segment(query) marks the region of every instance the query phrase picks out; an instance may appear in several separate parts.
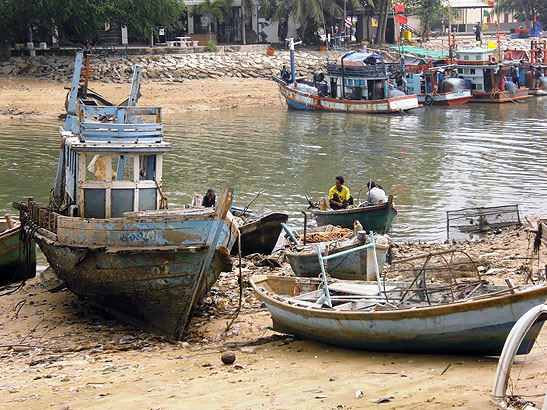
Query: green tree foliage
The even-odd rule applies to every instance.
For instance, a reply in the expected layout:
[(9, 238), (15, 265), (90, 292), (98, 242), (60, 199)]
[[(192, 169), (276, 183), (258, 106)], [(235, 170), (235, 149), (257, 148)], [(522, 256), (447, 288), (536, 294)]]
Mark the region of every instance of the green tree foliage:
[(213, 41), (212, 40), (212, 23), (214, 18), (222, 19), (225, 15), (229, 13), (230, 7), (225, 0), (205, 0), (204, 2), (199, 4), (196, 9), (197, 14), (205, 15), (208, 19), (208, 36), (209, 42)]
[(520, 21), (524, 21), (526, 28), (530, 28), (534, 13), (537, 13), (540, 20), (545, 21), (547, 20), (547, 1), (543, 0), (497, 0), (495, 3), (494, 12), (498, 14), (507, 13), (515, 13), (515, 18)]
[(16, 33), (29, 28), (33, 28), (46, 31), (51, 35), (58, 38), (60, 43), (69, 43), (73, 42), (82, 43), (94, 37), (97, 30), (104, 26), (106, 22), (127, 25), (137, 32), (146, 36), (150, 34), (155, 26), (160, 24), (170, 29), (180, 27), (180, 19), (185, 9), (183, 0), (1, 0), (0, 5), (0, 26), (4, 29), (0, 33), (1, 39), (9, 41), (15, 37)]
[(422, 35), (425, 41), (429, 40), (429, 35), (434, 24), (439, 22), (442, 18), (442, 16), (449, 16), (451, 12), (451, 8), (444, 5), (442, 0), (410, 0), (406, 2), (408, 9), (408, 13), (420, 16)]

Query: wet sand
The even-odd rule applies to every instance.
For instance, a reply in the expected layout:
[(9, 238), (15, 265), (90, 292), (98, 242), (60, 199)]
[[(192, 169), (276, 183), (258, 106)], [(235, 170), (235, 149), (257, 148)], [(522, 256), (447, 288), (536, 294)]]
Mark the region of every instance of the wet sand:
[[(239, 302), (235, 267), (233, 272), (224, 274), (204, 300), (192, 323), (186, 342), (176, 342), (140, 331), (115, 319), (66, 290), (53, 294), (43, 290), (38, 278), (29, 280), (23, 288), (12, 294), (0, 297), (2, 311), (0, 326), (2, 371), (0, 375), (0, 408), (53, 409), (123, 408), (184, 409), (188, 408), (211, 409), (442, 409), (451, 408), (476, 409), (495, 408), (488, 403), (497, 364), (497, 358), (383, 353), (345, 349), (272, 332), (270, 315), (246, 286), (241, 313), (230, 330), (225, 329)], [(470, 254), (485, 270), (485, 278), (493, 283), (502, 283), (506, 275), (521, 281), (527, 260), (518, 258), (530, 256), (530, 235), (522, 228), (507, 230), (482, 240), (458, 244), (460, 248)], [(443, 249), (447, 244), (398, 244), (394, 251), (397, 258)], [(242, 270), (246, 280), (253, 274), (289, 275), (288, 267), (271, 271), (246, 259)], [(223, 365), (219, 357), (227, 349), (236, 353), (236, 365)], [(547, 332), (543, 330), (540, 343), (547, 344)], [(391, 397), (390, 403), (374, 403), (379, 399)], [(546, 252), (542, 250), (541, 259), (545, 260)], [(363, 396), (355, 398), (359, 390)]]

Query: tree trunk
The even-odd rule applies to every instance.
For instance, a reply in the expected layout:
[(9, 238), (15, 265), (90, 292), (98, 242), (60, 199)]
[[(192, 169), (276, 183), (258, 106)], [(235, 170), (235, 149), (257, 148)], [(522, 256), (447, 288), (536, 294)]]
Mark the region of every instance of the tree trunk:
[(208, 41), (211, 42), (212, 40), (212, 33), (211, 22), (211, 18), (212, 17), (208, 16)]
[(378, 26), (375, 41), (376, 45), (383, 45), (385, 42), (385, 36), (387, 24), (387, 20), (389, 0), (382, 0), (379, 11), (378, 20)]
[(241, 30), (242, 38), (242, 44), (245, 45), (246, 45), (246, 40), (245, 21), (246, 23), (244, 1), (245, 0), (241, 0), (241, 4), (242, 22), (242, 26)]
[(527, 29), (531, 28), (530, 13), (530, 6), (528, 2), (526, 1), (524, 1), (524, 8), (525, 26)]

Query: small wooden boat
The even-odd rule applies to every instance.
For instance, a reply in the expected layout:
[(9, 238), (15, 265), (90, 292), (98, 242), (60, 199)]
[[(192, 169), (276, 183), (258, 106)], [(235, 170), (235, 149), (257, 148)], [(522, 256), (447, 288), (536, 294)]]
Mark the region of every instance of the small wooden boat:
[(0, 284), (4, 285), (9, 283), (22, 281), (29, 278), (35, 277), (36, 271), (36, 244), (30, 237), (28, 241), (21, 241), (21, 224), (19, 220), (8, 215), (0, 218)]
[[(358, 236), (342, 241), (335, 241), (312, 244), (300, 247), (296, 246), (294, 250), (286, 250), (285, 254), (295, 275), (301, 277), (316, 277), (321, 273), (320, 264), (318, 258), (318, 251), (320, 250), (323, 256), (332, 255), (341, 252), (363, 245), (363, 237)], [(332, 260), (328, 265), (328, 271), (331, 277), (340, 279), (359, 280), (374, 280), (376, 277), (376, 270), (370, 254), (373, 249), (363, 249), (363, 250), (351, 253), (342, 258)], [(378, 263), (379, 274), (381, 274), (386, 258), (386, 254), (389, 247), (388, 240), (384, 237), (380, 236), (375, 238), (376, 242), (376, 256)]]
[(387, 203), (378, 205), (364, 206), (347, 209), (333, 210), (324, 210), (312, 209), (311, 211), (315, 217), (318, 226), (329, 225), (339, 226), (353, 230), (355, 220), (359, 221), (366, 232), (372, 231), (383, 234), (389, 231), (392, 222), (397, 213), (393, 203), (393, 197), (390, 195)]
[(164, 139), (160, 107), (136, 107), (143, 68), (136, 66), (127, 106), (100, 106), (82, 101), (77, 108), (77, 93), (82, 65), (82, 54), (78, 52), (75, 62), (75, 71), (68, 98), (67, 117), (61, 132), (62, 142), (55, 183), (49, 206), (44, 207), (31, 200), (13, 204), (20, 212), (27, 232), (32, 234), (55, 274), (73, 292), (145, 330), (181, 339), (184, 335), (196, 304), (215, 282), (221, 271), (231, 271), (230, 250), (237, 237), (235, 222), (229, 210), (232, 199), (232, 189), (224, 189), (220, 194), (215, 208), (189, 209), (168, 209), (162, 186), (163, 155), (173, 147)]
[[(288, 218), (288, 214), (284, 213), (270, 213), (261, 217), (250, 214), (244, 217), (245, 223), (239, 227), (241, 238), (241, 252), (243, 256), (254, 253), (258, 253), (268, 255), (272, 252), (278, 240), (282, 230), (281, 223), (287, 222)], [(237, 243), (232, 247), (232, 255), (238, 255), (239, 247)], [(237, 212), (234, 214), (237, 216)]]
[(294, 57), (294, 44), (293, 39), (289, 39), (289, 47), (291, 55), (291, 67), (292, 79), (287, 82), (282, 79), (273, 77), (278, 82), (280, 93), (285, 99), (289, 107), (298, 110), (310, 110), (355, 113), (400, 113), (420, 107), (416, 95), (407, 95), (402, 91), (389, 87), (388, 80), (397, 68), (397, 64), (386, 63), (379, 54), (350, 52), (339, 58), (335, 64), (328, 64), (326, 76), (321, 72), (314, 73), (314, 83), (297, 82), (294, 75), (295, 70)]
[[(524, 287), (487, 286), (484, 282), (461, 283), (455, 295), (461, 296), (444, 303), (450, 293), (431, 285), (416, 288), (412, 293), (408, 283), (386, 283), (342, 281), (332, 280), (327, 282), (332, 308), (317, 299), (325, 300), (324, 280), (311, 278), (281, 277), (259, 275), (251, 278), (251, 284), (258, 297), (271, 312), (274, 329), (284, 333), (294, 334), (321, 342), (347, 347), (376, 351), (451, 354), (499, 355), (511, 328), (518, 319), (531, 308), (545, 301), (547, 296), (547, 284)], [(543, 324), (539, 321), (526, 336), (528, 343), (523, 344), (526, 348), (518, 352), (524, 354), (532, 345)]]

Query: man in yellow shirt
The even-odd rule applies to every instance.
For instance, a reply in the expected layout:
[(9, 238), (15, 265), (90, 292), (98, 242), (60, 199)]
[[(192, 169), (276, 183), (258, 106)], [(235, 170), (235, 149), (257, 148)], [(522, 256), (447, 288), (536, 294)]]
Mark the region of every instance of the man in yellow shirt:
[(353, 198), (351, 197), (349, 189), (343, 185), (345, 179), (341, 176), (335, 176), (335, 184), (329, 191), (329, 204), (332, 209), (343, 209), (353, 204)]

